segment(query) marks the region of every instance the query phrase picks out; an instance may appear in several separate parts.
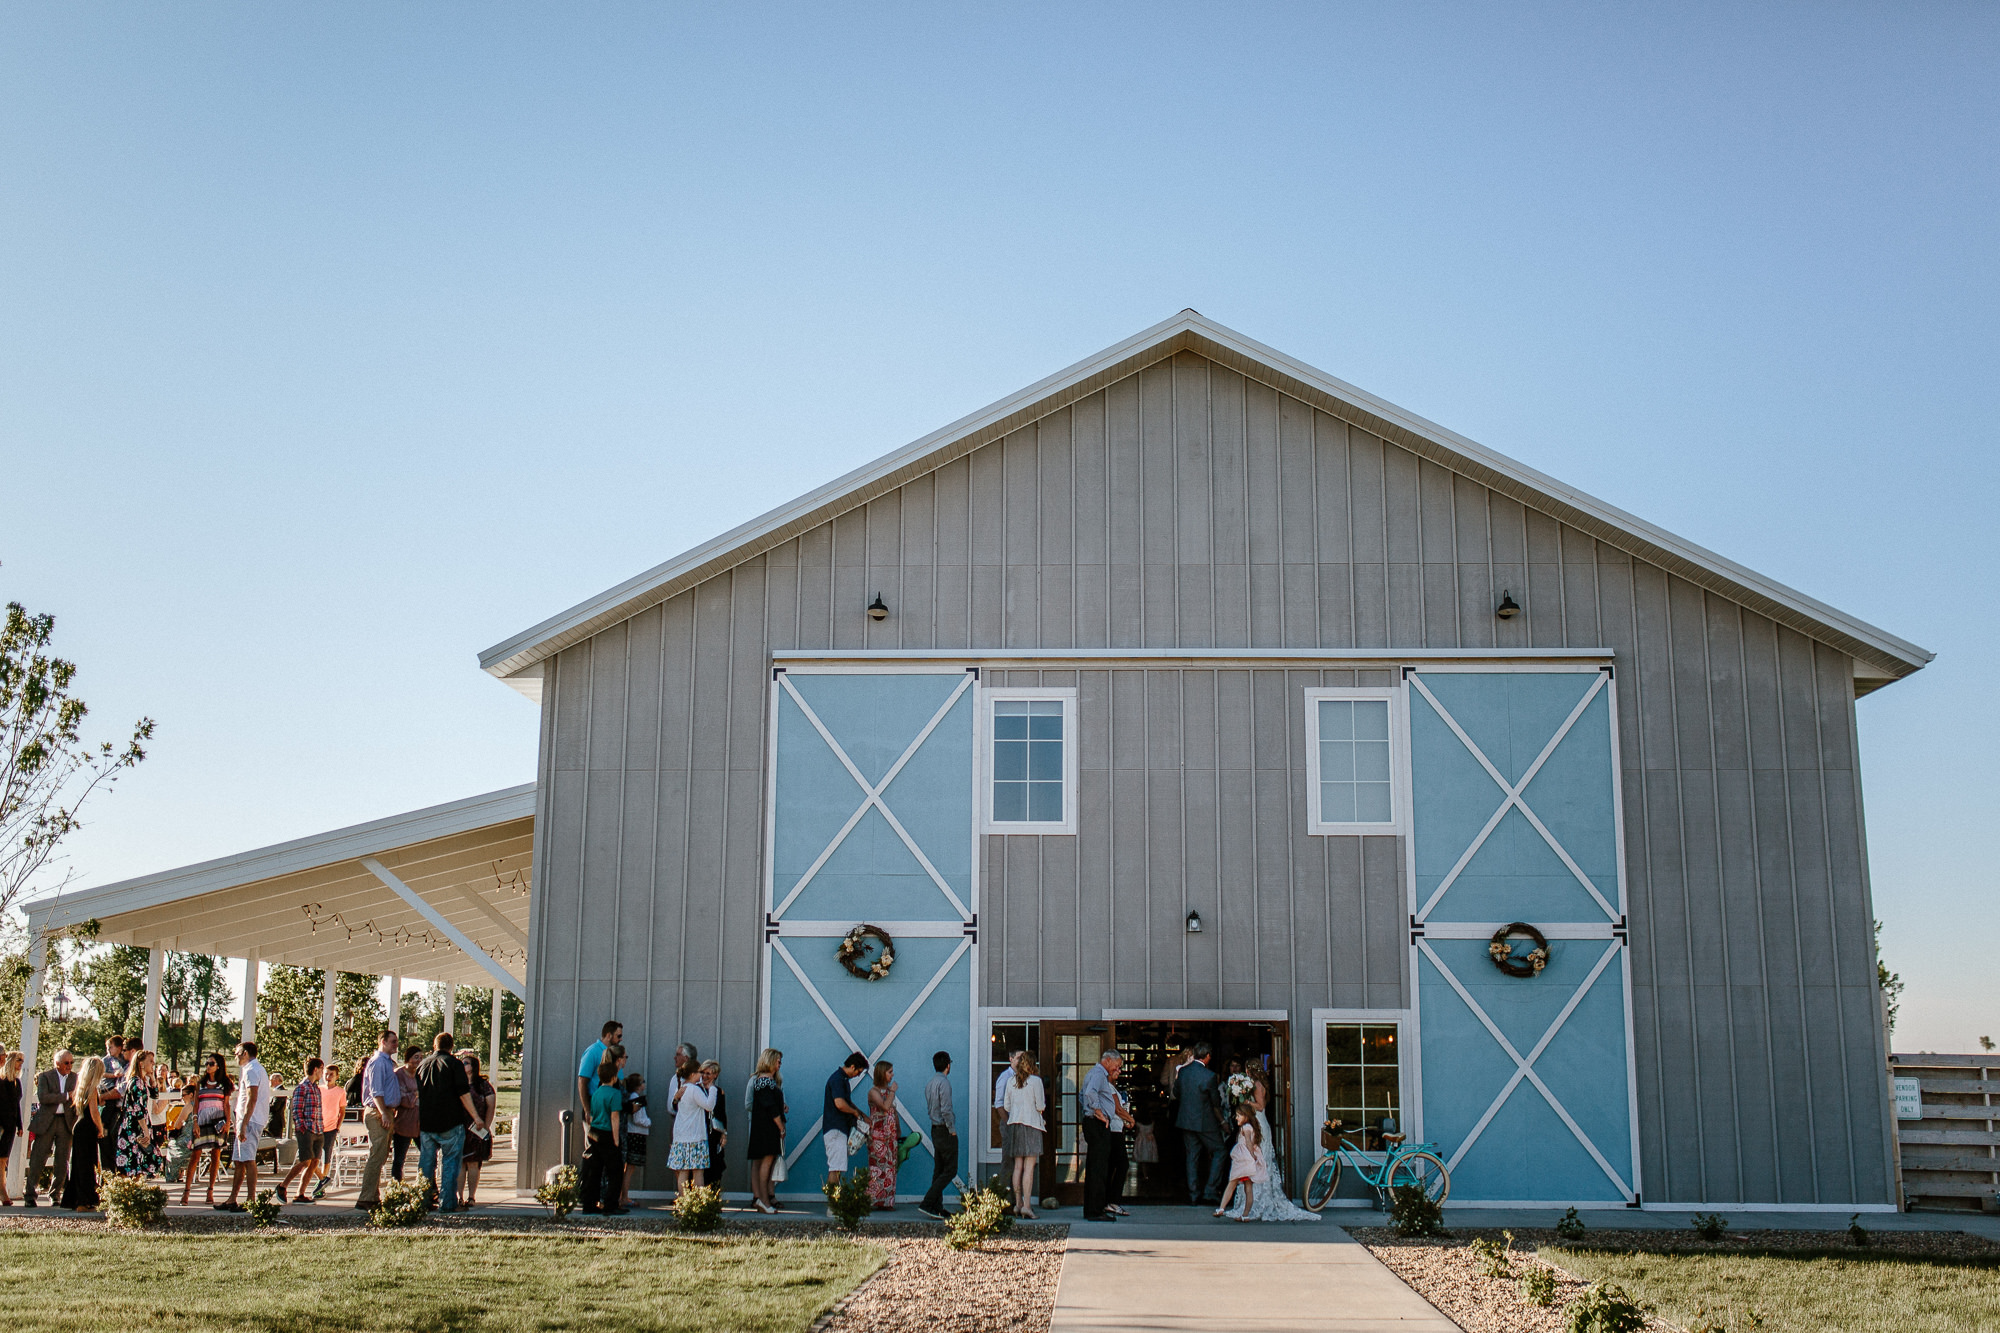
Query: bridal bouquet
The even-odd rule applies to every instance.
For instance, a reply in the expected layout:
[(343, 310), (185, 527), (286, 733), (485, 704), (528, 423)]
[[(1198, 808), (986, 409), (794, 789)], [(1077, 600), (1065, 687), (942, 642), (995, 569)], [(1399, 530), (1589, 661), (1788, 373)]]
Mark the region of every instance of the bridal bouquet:
[(1251, 1099), (1254, 1095), (1255, 1082), (1246, 1074), (1239, 1073), (1228, 1076), (1225, 1085), (1227, 1094), (1232, 1105)]

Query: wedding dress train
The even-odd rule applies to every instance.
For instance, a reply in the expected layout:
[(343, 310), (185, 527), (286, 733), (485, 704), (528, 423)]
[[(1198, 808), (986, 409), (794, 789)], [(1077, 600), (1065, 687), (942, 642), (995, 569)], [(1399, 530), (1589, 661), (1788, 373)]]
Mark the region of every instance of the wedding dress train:
[(1247, 1216), (1250, 1220), (1289, 1222), (1309, 1221), (1319, 1222), (1319, 1216), (1297, 1206), (1287, 1197), (1278, 1162), (1269, 1151), (1271, 1140), (1269, 1124), (1264, 1112), (1260, 1110), (1255, 1114), (1261, 1137), (1259, 1151), (1267, 1171), (1267, 1180), (1253, 1188), (1252, 1205), (1246, 1214), (1240, 1211), (1232, 1211), (1232, 1216)]

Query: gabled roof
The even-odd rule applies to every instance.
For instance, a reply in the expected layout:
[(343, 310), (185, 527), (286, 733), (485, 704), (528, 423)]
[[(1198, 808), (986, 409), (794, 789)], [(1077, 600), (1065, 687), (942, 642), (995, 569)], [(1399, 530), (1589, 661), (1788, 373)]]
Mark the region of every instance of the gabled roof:
[(1190, 350), (1311, 405), (1855, 657), (1858, 676), (1877, 683), (1902, 677), (1930, 662), (1933, 654), (1203, 317), (1192, 309), (1184, 312), (797, 498), (482, 652), (480, 667), (531, 694), (538, 685), (540, 661), (640, 612), (1152, 364)]

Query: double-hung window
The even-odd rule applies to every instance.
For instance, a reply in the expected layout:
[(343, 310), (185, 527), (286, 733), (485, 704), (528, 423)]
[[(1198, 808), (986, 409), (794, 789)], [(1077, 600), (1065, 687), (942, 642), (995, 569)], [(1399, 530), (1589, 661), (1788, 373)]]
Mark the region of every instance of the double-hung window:
[(1077, 797), (1076, 692), (1070, 689), (1000, 689), (984, 692), (987, 769), (984, 819), (989, 833), (1075, 834)]
[(1397, 720), (1398, 695), (1391, 689), (1307, 689), (1306, 694), (1309, 834), (1394, 834), (1400, 826), (1400, 767)]

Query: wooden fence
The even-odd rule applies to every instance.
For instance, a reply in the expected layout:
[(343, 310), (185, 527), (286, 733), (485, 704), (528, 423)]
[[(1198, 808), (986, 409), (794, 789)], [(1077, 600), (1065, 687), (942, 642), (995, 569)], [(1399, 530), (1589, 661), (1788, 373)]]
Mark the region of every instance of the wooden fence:
[(1917, 1079), (1921, 1097), (1921, 1119), (1898, 1119), (1901, 1187), (1905, 1207), (2000, 1208), (2000, 1092), (2000, 1051), (1977, 1055), (1902, 1054), (1889, 1057), (1891, 1078)]

